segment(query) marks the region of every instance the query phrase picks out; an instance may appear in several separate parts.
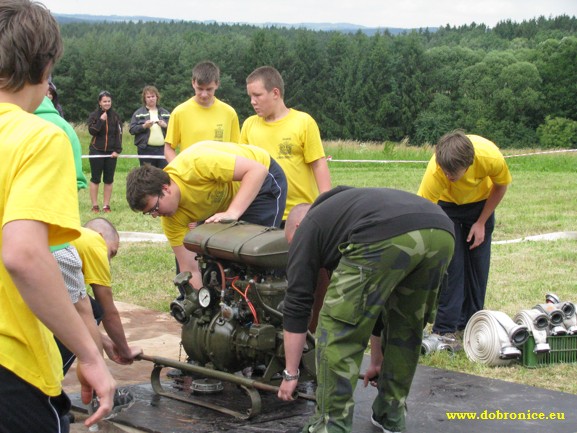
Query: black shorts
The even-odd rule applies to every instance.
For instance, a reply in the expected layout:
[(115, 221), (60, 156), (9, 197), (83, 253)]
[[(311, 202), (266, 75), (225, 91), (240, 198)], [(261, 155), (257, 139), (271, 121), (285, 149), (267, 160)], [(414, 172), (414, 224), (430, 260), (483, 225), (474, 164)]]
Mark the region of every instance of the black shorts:
[(286, 203), (287, 187), (287, 181), (284, 172), (278, 163), (271, 157), (268, 175), (264, 181), (256, 197), (251, 204), (239, 219), (251, 223), (271, 227), (279, 227), (281, 223)]
[(67, 419), (64, 415), (70, 411), (71, 405), (69, 398), (64, 392), (56, 397), (49, 397), (33, 386), (0, 365), (0, 433), (69, 433), (69, 424)]

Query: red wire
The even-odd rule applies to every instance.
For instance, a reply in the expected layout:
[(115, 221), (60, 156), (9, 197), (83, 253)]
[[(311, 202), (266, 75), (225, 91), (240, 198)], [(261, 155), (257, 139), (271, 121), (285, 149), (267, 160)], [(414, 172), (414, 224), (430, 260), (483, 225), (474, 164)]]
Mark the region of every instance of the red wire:
[(253, 316), (254, 321), (255, 325), (259, 323), (256, 311), (253, 305), (249, 299), (248, 298), (248, 290), (249, 286), (247, 286), (247, 288), (244, 293), (238, 288), (236, 287), (234, 283), (239, 279), (238, 275), (232, 282), (231, 285), (233, 288), (235, 290), (241, 295), (246, 302)]

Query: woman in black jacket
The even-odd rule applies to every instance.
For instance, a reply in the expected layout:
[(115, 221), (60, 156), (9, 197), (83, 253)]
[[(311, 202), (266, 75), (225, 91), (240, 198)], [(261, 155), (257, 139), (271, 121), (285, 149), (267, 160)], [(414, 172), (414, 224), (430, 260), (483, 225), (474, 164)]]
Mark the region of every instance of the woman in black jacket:
[(100, 212), (98, 201), (98, 193), (99, 185), (102, 179), (104, 183), (103, 200), (103, 212), (111, 212), (110, 203), (117, 160), (118, 155), (122, 152), (122, 122), (119, 116), (112, 108), (112, 101), (111, 94), (107, 91), (101, 91), (98, 96), (98, 109), (91, 113), (88, 120), (88, 126), (89, 132), (92, 136), (89, 148), (90, 164), (91, 169), (90, 190), (90, 196), (92, 204), (92, 211), (96, 213)]

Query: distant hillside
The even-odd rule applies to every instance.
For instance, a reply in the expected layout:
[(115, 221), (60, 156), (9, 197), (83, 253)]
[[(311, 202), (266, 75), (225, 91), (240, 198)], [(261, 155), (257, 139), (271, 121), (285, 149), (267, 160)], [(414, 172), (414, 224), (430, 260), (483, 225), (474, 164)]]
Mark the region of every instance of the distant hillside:
[[(367, 35), (371, 36), (378, 32), (382, 32), (387, 31), (392, 34), (396, 35), (412, 31), (418, 29), (386, 27), (369, 27), (348, 23), (301, 23), (293, 24), (272, 22), (260, 23), (249, 23), (240, 22), (236, 23), (220, 23), (223, 24), (242, 24), (253, 25), (257, 27), (267, 27), (303, 28), (316, 31), (337, 31), (343, 33), (355, 33), (359, 31)], [(136, 22), (140, 21), (145, 22), (160, 22), (183, 21), (173, 19), (139, 16), (95, 15), (76, 14), (72, 15), (68, 14), (54, 14), (58, 22), (62, 24), (78, 22)], [(210, 21), (190, 21), (193, 22), (209, 24), (217, 22), (211, 19)], [(435, 28), (428, 28), (429, 31), (433, 32), (437, 30), (436, 26)]]

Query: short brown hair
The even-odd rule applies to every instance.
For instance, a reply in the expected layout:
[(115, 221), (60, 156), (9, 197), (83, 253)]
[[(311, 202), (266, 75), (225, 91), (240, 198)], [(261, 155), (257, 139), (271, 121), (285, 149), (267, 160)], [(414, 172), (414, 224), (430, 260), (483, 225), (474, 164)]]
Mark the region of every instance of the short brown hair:
[(210, 61), (205, 61), (199, 63), (195, 65), (192, 71), (192, 80), (201, 85), (207, 85), (213, 82), (218, 84), (220, 80), (220, 70), (216, 64)]
[(284, 99), (284, 93), (285, 89), (284, 85), (284, 81), (281, 75), (278, 70), (271, 66), (263, 66), (256, 69), (248, 76), (246, 80), (246, 84), (249, 84), (255, 81), (260, 80), (262, 81), (265, 88), (269, 93), (275, 88), (279, 89), (280, 97)]
[(142, 166), (134, 169), (128, 174), (126, 181), (126, 198), (130, 208), (134, 211), (143, 211), (147, 204), (147, 196), (163, 196), (163, 185), (170, 185), (171, 181), (169, 175), (164, 171), (149, 164), (146, 164)]
[(17, 92), (27, 84), (38, 84), (48, 77), (50, 71), (55, 62), (63, 55), (63, 45), (58, 24), (50, 12), (43, 4), (26, 0), (0, 0), (0, 63), (0, 89)]
[(439, 165), (446, 173), (453, 174), (457, 173), (463, 169), (468, 169), (473, 163), (475, 154), (474, 147), (472, 143), (463, 130), (454, 130), (440, 138), (436, 145), (435, 152), (436, 160)]
[(142, 97), (142, 101), (144, 106), (146, 106), (146, 93), (151, 93), (155, 95), (156, 95), (157, 101), (157, 105), (159, 104), (160, 98), (160, 94), (158, 90), (155, 86), (150, 85), (146, 85), (143, 89), (141, 97)]

